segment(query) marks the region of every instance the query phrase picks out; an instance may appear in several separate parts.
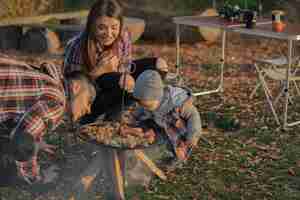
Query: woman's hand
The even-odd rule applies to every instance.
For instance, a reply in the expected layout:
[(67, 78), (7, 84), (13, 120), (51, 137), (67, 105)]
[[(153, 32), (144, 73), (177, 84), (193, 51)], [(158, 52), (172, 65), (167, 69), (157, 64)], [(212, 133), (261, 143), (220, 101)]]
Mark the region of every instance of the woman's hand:
[(120, 88), (124, 89), (128, 92), (130, 93), (133, 92), (134, 87), (135, 85), (135, 81), (133, 77), (131, 75), (127, 74), (122, 74), (120, 78), (119, 83)]
[(96, 79), (100, 76), (106, 73), (115, 72), (119, 71), (118, 70), (119, 62), (119, 58), (117, 56), (113, 56), (108, 59), (102, 60), (95, 69), (90, 72), (89, 73), (90, 77), (94, 80)]
[(183, 161), (187, 160), (187, 150), (188, 146), (182, 141), (180, 141), (178, 146), (176, 148), (176, 154), (177, 158)]

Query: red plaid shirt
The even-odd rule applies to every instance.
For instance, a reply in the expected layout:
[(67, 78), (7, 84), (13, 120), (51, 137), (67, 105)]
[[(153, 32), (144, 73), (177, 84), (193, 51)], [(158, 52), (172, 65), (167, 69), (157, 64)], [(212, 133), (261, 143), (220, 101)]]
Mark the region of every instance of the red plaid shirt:
[(37, 70), (26, 69), (25, 67), (0, 66), (0, 123), (12, 119), (18, 122), (17, 129), (20, 128), (33, 135), (37, 142), (46, 131), (55, 129), (63, 117), (65, 109), (66, 101), (62, 79), (61, 80), (62, 74), (60, 69), (52, 65), (44, 65), (46, 73), (42, 73)]
[[(43, 65), (43, 72), (39, 72), (39, 70), (27, 69), (26, 67), (18, 66), (0, 66), (0, 124), (12, 118), (17, 123), (16, 132), (17, 134), (19, 129), (25, 130), (27, 133), (32, 134), (36, 141), (40, 141), (43, 135), (48, 131), (50, 131), (56, 128), (62, 120), (65, 112), (66, 104), (66, 98), (63, 85), (61, 69), (52, 65)], [(36, 171), (34, 163), (36, 163), (36, 159), (35, 156), (32, 160), (32, 172)], [(23, 168), (29, 163), (19, 163), (18, 167)]]

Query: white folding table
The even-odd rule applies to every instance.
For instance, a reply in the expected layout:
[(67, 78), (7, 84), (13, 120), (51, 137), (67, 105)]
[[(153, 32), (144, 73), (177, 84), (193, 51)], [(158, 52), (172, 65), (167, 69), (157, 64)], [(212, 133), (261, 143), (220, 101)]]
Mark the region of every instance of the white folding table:
[[(285, 95), (285, 103), (283, 112), (284, 116), (283, 123), (283, 128), (285, 129), (290, 126), (294, 126), (295, 125), (300, 124), (300, 120), (288, 123), (287, 120), (288, 114), (289, 92), (289, 80), (291, 73), (291, 69), (293, 57), (294, 47), (293, 43), (296, 41), (300, 40), (300, 30), (299, 28), (298, 30), (296, 26), (287, 25), (287, 26), (283, 32), (274, 32), (272, 29), (272, 25), (270, 24), (266, 24), (264, 25), (255, 27), (254, 29), (248, 29), (240, 27), (236, 27), (231, 31), (237, 32), (241, 34), (253, 35), (262, 37), (271, 38), (282, 40), (286, 40), (288, 43), (288, 49), (287, 53), (288, 63), (286, 70), (286, 77), (284, 93)], [(279, 121), (278, 118), (278, 115), (274, 108), (272, 103), (269, 105), (271, 106), (272, 112), (278, 124)]]
[[(235, 27), (240, 27), (244, 26), (244, 24), (238, 23), (232, 23), (225, 20), (219, 17), (215, 17), (193, 16), (183, 16), (181, 17), (175, 17), (174, 16), (173, 21), (176, 25), (176, 61), (177, 75), (180, 76), (179, 72), (182, 65), (180, 59), (180, 26), (183, 25), (194, 26), (198, 27), (201, 26), (221, 29), (222, 33), (222, 50), (220, 62), (220, 81), (219, 85), (216, 89), (207, 91), (197, 92), (193, 93), (194, 96), (198, 96), (203, 95), (210, 94), (218, 92), (223, 92), (223, 86), (224, 76), (223, 78), (224, 72), (225, 56), (226, 34), (228, 31), (232, 31)], [(270, 20), (258, 20), (257, 25), (261, 25), (269, 23), (271, 23)]]

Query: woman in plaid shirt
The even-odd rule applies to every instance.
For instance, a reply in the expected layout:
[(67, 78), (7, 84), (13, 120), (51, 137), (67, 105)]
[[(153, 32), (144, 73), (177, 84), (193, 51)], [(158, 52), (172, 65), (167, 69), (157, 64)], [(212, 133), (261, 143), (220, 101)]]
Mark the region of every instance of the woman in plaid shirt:
[(31, 182), (39, 179), (39, 168), (37, 162), (37, 154), (39, 149), (53, 153), (53, 146), (47, 144), (41, 139), (47, 131), (52, 131), (61, 123), (65, 113), (70, 113), (72, 121), (75, 121), (85, 114), (90, 112), (90, 108), (95, 95), (95, 90), (93, 84), (84, 75), (77, 73), (73, 73), (66, 77), (66, 81), (63, 81), (61, 72), (58, 67), (50, 64), (43, 64), (39, 70), (30, 68), (30, 65), (12, 65), (0, 63), (0, 141), (6, 138), (6, 146), (9, 149), (4, 149), (5, 144), (1, 143), (0, 157), (4, 150), (11, 155), (16, 160), (18, 173), (26, 182)]
[[(95, 120), (97, 116), (109, 110), (115, 106), (121, 104), (123, 92), (124, 88), (126, 91), (126, 97), (128, 98), (132, 92), (135, 80), (145, 70), (150, 69), (159, 71), (163, 76), (167, 74), (168, 68), (166, 62), (161, 58), (148, 58), (132, 61), (131, 53), (132, 49), (130, 34), (127, 29), (123, 27), (123, 23), (122, 8), (117, 0), (98, 0), (92, 7), (89, 13), (85, 30), (69, 42), (65, 51), (64, 74), (68, 74), (74, 71), (79, 71), (89, 75), (92, 79), (96, 80), (97, 88), (97, 96), (92, 107), (92, 113), (85, 118), (86, 122)], [(124, 75), (124, 71), (131, 69), (132, 73)]]

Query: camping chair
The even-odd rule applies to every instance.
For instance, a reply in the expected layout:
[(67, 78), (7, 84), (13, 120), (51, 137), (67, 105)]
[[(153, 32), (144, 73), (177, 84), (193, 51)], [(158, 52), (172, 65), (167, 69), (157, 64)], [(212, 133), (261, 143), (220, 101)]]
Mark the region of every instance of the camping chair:
[[(261, 59), (257, 60), (254, 64), (256, 70), (258, 74), (258, 80), (259, 80), (256, 86), (250, 95), (250, 99), (252, 99), (256, 92), (260, 87), (262, 87), (266, 96), (269, 105), (273, 114), (278, 125), (280, 125), (279, 119), (274, 107), (282, 96), (284, 95), (286, 82), (286, 68), (279, 68), (281, 67), (288, 64), (287, 58), (285, 57), (277, 57), (279, 58), (269, 59)], [(269, 88), (265, 79), (266, 78), (268, 78), (272, 80), (279, 81), (281, 86), (281, 87), (279, 94), (275, 97), (274, 101), (271, 92)], [(300, 91), (298, 86), (296, 82), (300, 80), (300, 76), (297, 76), (297, 70), (299, 69), (295, 68), (291, 73), (289, 77), (289, 80), (292, 84), (296, 90), (298, 96), (299, 95), (300, 97)], [(300, 65), (299, 58), (294, 58), (293, 61), (295, 67), (299, 67)], [(293, 103), (290, 95), (289, 98), (289, 103)], [(258, 65), (262, 66), (261, 69)]]

